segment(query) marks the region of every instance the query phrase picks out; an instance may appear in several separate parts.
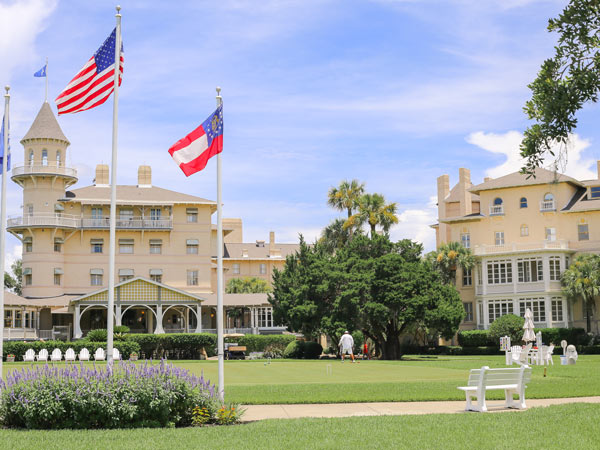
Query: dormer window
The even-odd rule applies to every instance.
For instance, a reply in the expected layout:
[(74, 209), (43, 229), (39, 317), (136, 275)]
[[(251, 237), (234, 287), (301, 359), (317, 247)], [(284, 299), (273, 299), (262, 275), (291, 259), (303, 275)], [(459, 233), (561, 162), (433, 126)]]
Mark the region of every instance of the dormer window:
[(520, 208), (527, 208), (527, 198), (523, 197), (520, 200)]

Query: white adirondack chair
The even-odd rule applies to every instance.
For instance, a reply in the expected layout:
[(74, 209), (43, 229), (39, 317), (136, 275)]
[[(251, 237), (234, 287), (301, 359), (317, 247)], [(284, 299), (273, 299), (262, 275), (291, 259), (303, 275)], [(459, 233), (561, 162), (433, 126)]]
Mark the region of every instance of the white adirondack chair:
[(69, 348), (65, 353), (65, 361), (75, 361), (76, 359), (76, 355), (73, 349), (71, 348)]
[(34, 362), (35, 360), (35, 351), (32, 349), (28, 349), (23, 357), (23, 361), (28, 362)]
[(101, 348), (97, 348), (96, 352), (95, 350), (94, 359), (97, 361), (104, 361), (106, 358), (105, 351)]
[(113, 359), (114, 361), (118, 361), (122, 358), (121, 357), (119, 350), (117, 348), (113, 348)]
[(39, 353), (37, 359), (39, 361), (48, 361), (48, 350), (46, 349), (42, 349)]
[(60, 349), (56, 348), (55, 348), (52, 353), (50, 359), (51, 357), (51, 361), (61, 361), (62, 359), (62, 352)]
[(530, 351), (533, 345), (532, 343), (528, 343), (521, 351), (517, 359), (514, 360), (517, 364), (522, 365), (527, 365), (529, 364), (528, 357)]
[(82, 348), (79, 354), (79, 360), (82, 361), (89, 361), (90, 359), (90, 354), (88, 349), (86, 348)]

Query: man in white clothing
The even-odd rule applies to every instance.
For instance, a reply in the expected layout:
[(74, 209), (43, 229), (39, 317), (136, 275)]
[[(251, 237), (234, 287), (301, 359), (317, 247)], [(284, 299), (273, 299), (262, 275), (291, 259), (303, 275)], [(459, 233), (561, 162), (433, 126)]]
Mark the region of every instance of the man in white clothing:
[(339, 345), (341, 352), (341, 358), (343, 363), (345, 354), (349, 353), (354, 364), (354, 360), (353, 349), (354, 341), (352, 335), (347, 331), (345, 331), (340, 340)]

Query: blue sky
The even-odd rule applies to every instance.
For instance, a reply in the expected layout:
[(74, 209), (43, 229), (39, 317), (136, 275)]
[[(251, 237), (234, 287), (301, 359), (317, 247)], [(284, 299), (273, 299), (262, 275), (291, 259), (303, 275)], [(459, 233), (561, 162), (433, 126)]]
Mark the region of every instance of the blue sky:
[[(167, 153), (169, 146), (200, 124), (215, 108), (215, 86), (221, 86), (224, 100), (225, 144), (223, 159), (224, 216), (244, 219), (244, 241), (268, 238), (271, 229), (281, 242), (297, 242), (298, 232), (312, 240), (339, 213), (326, 206), (327, 190), (344, 179), (356, 178), (366, 183), (367, 191), (383, 193), (387, 200), (397, 202), (401, 221), (392, 231), (392, 237), (419, 239), (429, 251), (435, 246), (434, 232), (428, 226), (436, 222), (435, 199), (437, 176), (448, 172), (454, 185), (460, 167), (470, 167), (475, 184), (485, 176), (499, 176), (519, 169), (518, 142), (527, 122), (521, 108), (530, 95), (526, 85), (534, 79), (542, 60), (552, 55), (556, 37), (546, 32), (547, 19), (558, 14), (568, 2), (549, 0), (402, 0), (244, 1), (240, 0), (161, 2), (123, 0), (122, 5), (125, 73), (120, 95), (118, 184), (135, 184), (138, 164), (151, 164), (154, 185), (215, 200), (215, 160), (204, 171), (186, 179)], [(49, 98), (55, 112), (54, 99), (114, 28), (114, 4), (105, 2), (23, 0), (0, 2), (0, 83), (11, 85), (11, 129), (14, 164), (23, 163), (21, 140), (44, 100), (44, 81), (32, 76), (49, 57)], [(95, 110), (61, 117), (58, 122), (71, 142), (68, 163), (79, 170), (79, 187), (91, 184), (96, 163), (110, 163), (112, 100)], [(581, 179), (596, 177), (595, 162), (599, 157), (596, 105), (584, 110), (565, 171)], [(9, 181), (8, 213), (20, 215), (22, 199), (20, 187)], [(17, 239), (8, 238), (9, 259), (21, 253)]]

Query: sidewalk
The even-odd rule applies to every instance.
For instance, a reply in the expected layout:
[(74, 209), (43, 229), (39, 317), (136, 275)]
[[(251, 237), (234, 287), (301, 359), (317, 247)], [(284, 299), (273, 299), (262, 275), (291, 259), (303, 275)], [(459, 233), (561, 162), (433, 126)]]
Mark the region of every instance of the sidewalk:
[[(282, 419), (305, 418), (309, 417), (320, 418), (387, 415), (403, 415), (464, 413), (465, 401), (434, 401), (432, 402), (385, 402), (363, 403), (313, 404), (267, 405), (250, 405), (244, 406), (246, 411), (241, 421), (245, 422), (268, 419)], [(600, 396), (588, 397), (547, 399), (527, 399), (526, 403), (528, 408), (571, 403), (600, 403)], [(489, 412), (518, 411), (504, 408), (504, 400), (487, 401)]]

